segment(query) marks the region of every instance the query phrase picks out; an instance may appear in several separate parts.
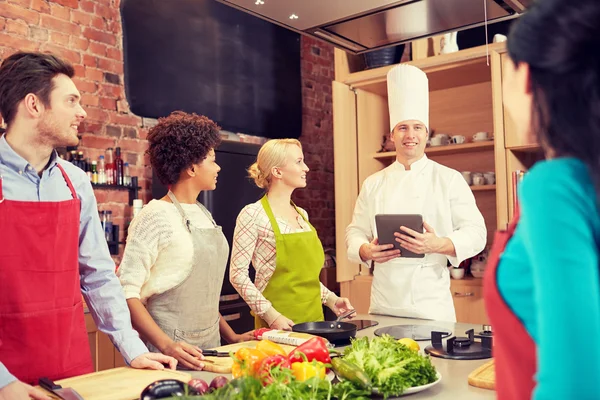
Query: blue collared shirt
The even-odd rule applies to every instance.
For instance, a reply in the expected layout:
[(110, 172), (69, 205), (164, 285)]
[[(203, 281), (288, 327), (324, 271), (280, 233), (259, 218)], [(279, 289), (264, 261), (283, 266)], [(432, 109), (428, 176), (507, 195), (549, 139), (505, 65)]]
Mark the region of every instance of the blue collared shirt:
[[(4, 198), (8, 200), (33, 201), (60, 201), (72, 199), (72, 195), (57, 165), (59, 162), (71, 180), (78, 197), (81, 202), (79, 241), (79, 263), (81, 291), (98, 328), (107, 334), (128, 363), (138, 356), (149, 351), (132, 327), (130, 315), (121, 285), (115, 273), (115, 265), (110, 255), (98, 214), (97, 204), (89, 178), (83, 171), (70, 163), (59, 158), (56, 152), (52, 154), (49, 164), (40, 177), (32, 166), (13, 150), (2, 135), (0, 139), (0, 173), (3, 177), (2, 184)], [(5, 367), (0, 360), (0, 389), (16, 379)]]

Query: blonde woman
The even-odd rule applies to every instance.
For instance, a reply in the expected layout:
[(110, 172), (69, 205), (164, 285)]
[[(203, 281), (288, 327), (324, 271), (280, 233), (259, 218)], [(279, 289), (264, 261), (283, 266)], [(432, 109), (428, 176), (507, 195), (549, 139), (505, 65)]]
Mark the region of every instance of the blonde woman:
[[(232, 284), (249, 305), (255, 316), (255, 326), (289, 330), (296, 323), (324, 320), (322, 304), (326, 304), (337, 316), (354, 308), (347, 298), (340, 298), (319, 282), (319, 275), (324, 262), (323, 247), (313, 226), (309, 223), (306, 211), (296, 206), (290, 198), (294, 190), (306, 187), (306, 177), (309, 170), (304, 161), (301, 143), (294, 139), (273, 139), (261, 146), (256, 162), (247, 171), (258, 187), (265, 189), (266, 193), (262, 199), (243, 208), (238, 217), (233, 240), (230, 268), (230, 279)], [(249, 265), (251, 261), (256, 271), (255, 283), (249, 279)]]

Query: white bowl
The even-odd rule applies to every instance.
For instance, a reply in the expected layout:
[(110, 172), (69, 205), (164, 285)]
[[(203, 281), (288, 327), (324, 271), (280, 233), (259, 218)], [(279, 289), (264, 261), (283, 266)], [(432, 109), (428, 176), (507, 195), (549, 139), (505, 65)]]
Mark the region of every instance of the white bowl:
[(451, 268), (450, 270), (450, 274), (453, 279), (461, 279), (464, 277), (465, 273), (465, 272), (464, 268)]

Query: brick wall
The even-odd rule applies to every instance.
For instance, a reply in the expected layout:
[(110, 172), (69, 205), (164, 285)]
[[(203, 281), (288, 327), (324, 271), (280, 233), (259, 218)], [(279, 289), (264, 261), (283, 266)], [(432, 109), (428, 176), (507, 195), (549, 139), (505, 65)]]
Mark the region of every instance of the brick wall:
[[(80, 127), (82, 138), (79, 148), (94, 160), (107, 148), (119, 146), (123, 149), (123, 159), (129, 163), (131, 176), (138, 176), (142, 189), (140, 196), (146, 202), (150, 200), (151, 172), (145, 156), (147, 127), (143, 127), (143, 119), (129, 112), (123, 84), (123, 66), (122, 33), (118, 0), (0, 0), (0, 60), (19, 50), (53, 52), (71, 61), (76, 67), (75, 83), (82, 94), (82, 102), (89, 116)], [(306, 208), (326, 247), (334, 245), (333, 157), (331, 83), (333, 75), (333, 48), (312, 39), (302, 38), (303, 131), (301, 139), (305, 146), (306, 160), (312, 171), (309, 177), (309, 188), (298, 193), (295, 198), (302, 207)], [(114, 222), (122, 227), (131, 215), (127, 192), (96, 190), (99, 208), (112, 210)]]

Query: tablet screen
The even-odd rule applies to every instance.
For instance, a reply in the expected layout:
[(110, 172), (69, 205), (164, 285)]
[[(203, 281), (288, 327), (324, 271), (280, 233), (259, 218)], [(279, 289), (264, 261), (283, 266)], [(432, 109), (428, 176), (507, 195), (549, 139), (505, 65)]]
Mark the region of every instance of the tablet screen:
[(375, 217), (376, 227), (378, 236), (379, 244), (393, 244), (395, 249), (400, 249), (402, 258), (423, 258), (425, 254), (416, 254), (402, 247), (395, 239), (394, 232), (398, 232), (408, 235), (408, 233), (400, 230), (400, 226), (404, 226), (418, 232), (423, 232), (423, 219), (421, 214), (377, 214)]

